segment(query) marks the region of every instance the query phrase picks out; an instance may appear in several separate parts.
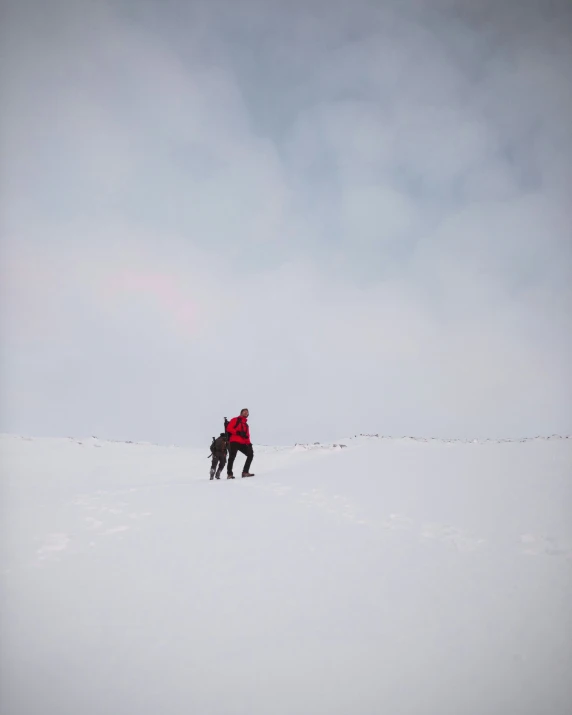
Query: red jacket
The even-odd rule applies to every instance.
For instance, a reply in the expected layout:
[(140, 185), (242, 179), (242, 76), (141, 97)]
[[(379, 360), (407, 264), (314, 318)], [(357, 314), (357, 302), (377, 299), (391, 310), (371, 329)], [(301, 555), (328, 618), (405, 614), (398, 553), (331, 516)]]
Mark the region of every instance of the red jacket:
[(240, 416), (232, 419), (228, 424), (226, 429), (230, 436), (230, 442), (233, 442), (247, 445), (251, 444), (249, 427), (246, 418)]

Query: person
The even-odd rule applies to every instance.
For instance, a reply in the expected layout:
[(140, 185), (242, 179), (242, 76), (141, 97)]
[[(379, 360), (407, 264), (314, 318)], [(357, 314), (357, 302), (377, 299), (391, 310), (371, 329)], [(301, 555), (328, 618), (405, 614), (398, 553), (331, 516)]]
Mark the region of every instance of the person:
[(243, 409), (238, 417), (231, 419), (226, 428), (230, 436), (229, 447), (229, 456), (227, 470), (227, 479), (234, 479), (233, 472), (233, 467), (236, 456), (239, 451), (247, 457), (243, 468), (242, 477), (246, 477), (255, 476), (249, 472), (254, 457), (252, 444), (250, 438), (250, 432), (248, 423), (249, 409)]
[(212, 459), (210, 473), (210, 481), (214, 478), (220, 479), (220, 475), (226, 463), (226, 459), (228, 447), (228, 437), (226, 432), (222, 432), (216, 440), (213, 440), (211, 447)]

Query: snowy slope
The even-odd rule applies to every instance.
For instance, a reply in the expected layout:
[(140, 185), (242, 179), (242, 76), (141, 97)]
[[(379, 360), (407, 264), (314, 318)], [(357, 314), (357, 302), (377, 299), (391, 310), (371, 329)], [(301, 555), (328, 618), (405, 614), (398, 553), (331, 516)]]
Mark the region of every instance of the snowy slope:
[(361, 437), (342, 441), (345, 447), (256, 448), (254, 479), (208, 482), (208, 451), (88, 440), (41, 440), (5, 436), (0, 439), (2, 515), (0, 713), (8, 715), (260, 715), (312, 714), (393, 715), (563, 715), (572, 712), (572, 440), (556, 438), (507, 443), (469, 443)]

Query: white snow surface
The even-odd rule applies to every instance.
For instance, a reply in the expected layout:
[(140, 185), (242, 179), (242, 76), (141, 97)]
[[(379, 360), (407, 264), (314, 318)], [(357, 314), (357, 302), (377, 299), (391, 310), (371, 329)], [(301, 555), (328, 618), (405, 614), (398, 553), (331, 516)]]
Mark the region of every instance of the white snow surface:
[(0, 713), (7, 715), (378, 715), (570, 715), (572, 706), (572, 439), (558, 437), (517, 442), (457, 442), (359, 437), (328, 446), (255, 447), (254, 479), (208, 481), (208, 450), (107, 442), (94, 439), (31, 439), (4, 435), (0, 440), (1, 498), (1, 572)]

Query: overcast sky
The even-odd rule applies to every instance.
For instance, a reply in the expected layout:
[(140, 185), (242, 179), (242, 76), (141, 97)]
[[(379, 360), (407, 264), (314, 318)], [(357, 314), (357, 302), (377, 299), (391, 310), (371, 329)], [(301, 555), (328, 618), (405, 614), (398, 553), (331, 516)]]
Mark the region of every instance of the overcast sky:
[(187, 0), (6, 0), (2, 10), (1, 111), (2, 390), (1, 431), (34, 435), (85, 436), (208, 445), (227, 417), (249, 406), (254, 441), (271, 444), (334, 439), (358, 432), (436, 436), (516, 436), (572, 432), (572, 83), (572, 27), (570, 3), (520, 0)]

